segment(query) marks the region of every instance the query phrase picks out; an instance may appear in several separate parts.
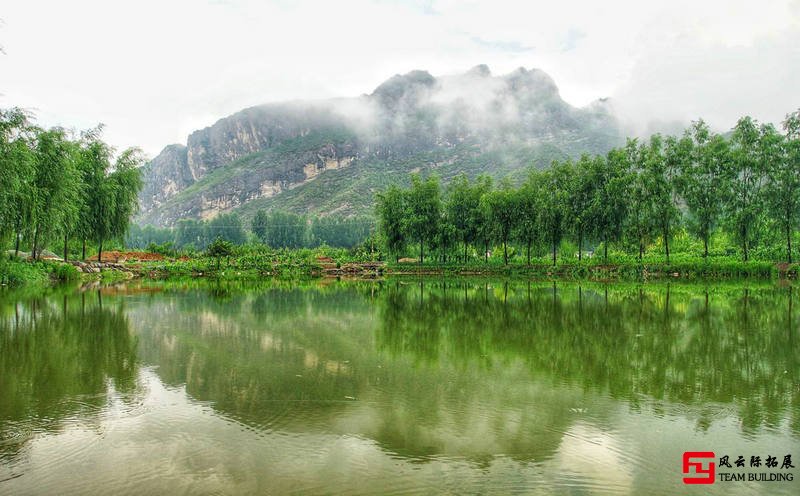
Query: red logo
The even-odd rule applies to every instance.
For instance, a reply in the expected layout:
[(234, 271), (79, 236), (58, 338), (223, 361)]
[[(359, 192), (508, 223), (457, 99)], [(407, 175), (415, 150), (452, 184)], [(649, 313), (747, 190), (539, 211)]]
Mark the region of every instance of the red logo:
[(708, 468), (704, 468), (704, 463), (701, 461), (691, 461), (694, 459), (708, 458), (715, 460), (715, 452), (684, 452), (683, 457), (682, 470), (684, 475), (690, 475), (690, 469), (694, 468), (695, 477), (684, 477), (682, 481), (686, 484), (713, 484), (715, 481), (715, 463), (712, 461), (708, 462)]

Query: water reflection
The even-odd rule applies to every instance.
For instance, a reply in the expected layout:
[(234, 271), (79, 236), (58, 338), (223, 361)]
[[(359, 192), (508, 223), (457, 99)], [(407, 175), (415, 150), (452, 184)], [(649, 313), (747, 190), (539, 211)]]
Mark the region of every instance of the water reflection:
[[(744, 452), (796, 452), (800, 428), (795, 301), (798, 292), (789, 287), (618, 286), (498, 282), (401, 280), (384, 282), (252, 285), (186, 282), (139, 286), (0, 303), (0, 430), (3, 454), (13, 473), (38, 474), (34, 462), (9, 462), (63, 446), (95, 439), (101, 430), (104, 439), (83, 454), (83, 463), (118, 464), (139, 475), (139, 488), (236, 492), (377, 492), (383, 490), (429, 492), (567, 491), (630, 493), (680, 487), (679, 467), (662, 461), (679, 459), (682, 451), (726, 446)], [(102, 474), (103, 486), (129, 493), (132, 487), (112, 474)], [(51, 470), (46, 479), (53, 483), (70, 473)], [(70, 426), (77, 421), (83, 430), (79, 437)], [(148, 455), (152, 450), (167, 450), (163, 456)]]
[(38, 432), (57, 432), (73, 419), (94, 417), (106, 406), (111, 392), (132, 401), (136, 393), (137, 351), (136, 337), (131, 335), (128, 319), (120, 305), (104, 305), (101, 292), (85, 293), (0, 301), (0, 419), (0, 459), (17, 454), (26, 441)]
[[(378, 331), (378, 345), (396, 355), (405, 354), (428, 361), (482, 362), (487, 367), (521, 358), (536, 377), (547, 377), (622, 397), (635, 406), (642, 400), (667, 400), (685, 405), (707, 404), (711, 402), (736, 403), (744, 429), (776, 427), (789, 415), (794, 433), (800, 432), (798, 421), (798, 350), (792, 288), (719, 288), (714, 292), (683, 287), (620, 288), (568, 286), (564, 288), (542, 286), (497, 284), (480, 286), (441, 284), (412, 287), (397, 283), (385, 288), (385, 304), (380, 306), (381, 324)], [(698, 423), (707, 426), (713, 419), (700, 416)]]

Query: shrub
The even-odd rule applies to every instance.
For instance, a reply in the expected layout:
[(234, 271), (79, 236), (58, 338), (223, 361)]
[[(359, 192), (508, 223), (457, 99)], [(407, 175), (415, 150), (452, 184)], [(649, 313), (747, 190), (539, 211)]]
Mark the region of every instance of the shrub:
[(59, 281), (64, 282), (69, 282), (76, 281), (80, 279), (80, 274), (77, 269), (77, 268), (72, 265), (64, 263), (65, 264), (58, 264), (53, 273), (54, 277)]

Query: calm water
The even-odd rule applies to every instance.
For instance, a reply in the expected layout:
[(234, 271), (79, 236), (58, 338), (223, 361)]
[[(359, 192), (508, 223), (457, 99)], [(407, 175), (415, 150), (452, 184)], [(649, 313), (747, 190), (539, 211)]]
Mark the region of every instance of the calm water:
[[(800, 494), (800, 469), (779, 469), (787, 453), (800, 468), (800, 291), (786, 287), (618, 286), (470, 281), (407, 281), (375, 283), (316, 282), (303, 285), (156, 284), (52, 293), (46, 296), (0, 294), (0, 494), (361, 494), (365, 493), (474, 494), (709, 494)], [(719, 469), (739, 473), (794, 474), (794, 482), (718, 482), (709, 486), (684, 486), (680, 461), (684, 451), (714, 451), (717, 457), (776, 456), (779, 467)]]

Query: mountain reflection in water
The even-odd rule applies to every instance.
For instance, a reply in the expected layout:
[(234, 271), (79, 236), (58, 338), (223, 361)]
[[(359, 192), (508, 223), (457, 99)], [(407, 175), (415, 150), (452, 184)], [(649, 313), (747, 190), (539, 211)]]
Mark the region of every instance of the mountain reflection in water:
[[(46, 492), (138, 493), (179, 491), (236, 493), (491, 492), (673, 492), (681, 489), (680, 456), (689, 449), (800, 457), (800, 390), (798, 386), (797, 293), (791, 287), (586, 285), (515, 282), (391, 280), (382, 282), (284, 284), (162, 283), (80, 292), (58, 292), (45, 296), (0, 295), (0, 493), (27, 494)], [(757, 482), (709, 486), (714, 492), (760, 492)], [(771, 492), (794, 494), (797, 482), (770, 485)]]

